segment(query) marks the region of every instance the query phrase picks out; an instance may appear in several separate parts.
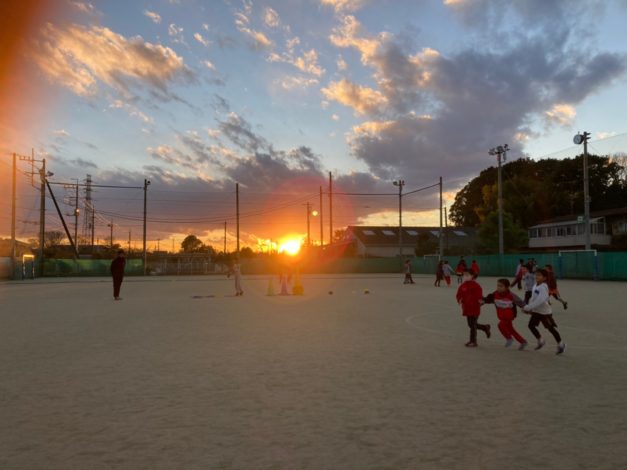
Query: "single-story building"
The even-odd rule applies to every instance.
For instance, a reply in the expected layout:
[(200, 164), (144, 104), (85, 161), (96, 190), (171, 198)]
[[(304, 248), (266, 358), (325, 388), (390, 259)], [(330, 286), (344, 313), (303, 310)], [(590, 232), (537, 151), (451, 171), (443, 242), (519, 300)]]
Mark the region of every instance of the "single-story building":
[[(583, 216), (569, 215), (548, 220), (528, 228), (529, 236), (529, 248), (542, 249), (581, 249), (585, 247), (585, 229)], [(611, 246), (613, 237), (627, 234), (627, 207), (591, 212), (590, 220), (591, 246)]]
[[(397, 257), (401, 252), (399, 245), (399, 227), (383, 226), (349, 226), (346, 231), (345, 240), (355, 242), (357, 256), (366, 257)], [(437, 253), (439, 245), (440, 227), (421, 227), (409, 226), (402, 229), (402, 255), (411, 256), (415, 255), (417, 249), (433, 254)], [(449, 250), (471, 253), (475, 250), (477, 239), (477, 232), (475, 228), (461, 227), (447, 227), (442, 229), (443, 233), (445, 252)]]

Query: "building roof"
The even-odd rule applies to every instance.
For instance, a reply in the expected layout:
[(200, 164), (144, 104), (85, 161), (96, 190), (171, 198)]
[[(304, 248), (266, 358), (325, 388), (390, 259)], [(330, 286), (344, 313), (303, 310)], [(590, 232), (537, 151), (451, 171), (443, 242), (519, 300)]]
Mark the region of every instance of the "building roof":
[[(569, 215), (563, 215), (552, 219), (544, 220), (535, 225), (528, 228), (535, 228), (564, 223), (564, 224), (573, 223), (577, 223), (577, 217), (582, 214), (571, 214)], [(615, 209), (607, 209), (600, 211), (595, 211), (590, 213), (590, 219), (593, 219), (601, 217), (610, 217), (618, 215), (627, 215), (627, 207), (619, 207)]]
[[(365, 245), (388, 246), (398, 246), (399, 234), (399, 228), (387, 226), (348, 226), (349, 237), (355, 237)], [(431, 240), (439, 240), (439, 227), (423, 227), (409, 226), (403, 228), (403, 246), (416, 246), (418, 242), (420, 235), (427, 234)], [(443, 233), (448, 239), (450, 243), (457, 244), (467, 243), (476, 236), (476, 229), (467, 227), (448, 227), (443, 229)]]
[[(528, 228), (539, 228), (551, 225), (577, 223), (577, 218), (582, 214), (575, 214), (577, 215), (569, 214), (571, 215), (560, 216), (555, 218), (542, 221)], [(627, 207), (623, 207), (621, 208), (609, 209), (591, 212), (590, 216), (591, 220), (603, 217), (619, 216), (623, 215), (627, 216)]]

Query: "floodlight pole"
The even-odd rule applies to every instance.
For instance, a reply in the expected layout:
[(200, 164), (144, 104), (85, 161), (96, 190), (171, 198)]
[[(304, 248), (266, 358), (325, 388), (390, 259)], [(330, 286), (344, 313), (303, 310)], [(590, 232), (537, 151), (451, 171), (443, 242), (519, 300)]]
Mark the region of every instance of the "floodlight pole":
[(330, 233), (329, 240), (329, 244), (333, 244), (334, 239), (333, 235), (333, 189), (332, 172), (329, 171), (329, 235)]
[(42, 166), (40, 170), (40, 215), (39, 252), (39, 276), (43, 278), (44, 272), (44, 258), (45, 228), (45, 218), (46, 196), (45, 190), (46, 166), (46, 160), (42, 159)]
[(402, 264), (403, 252), (403, 247), (402, 242), (403, 244), (402, 229), (402, 191), (405, 184), (404, 180), (399, 179), (399, 180), (393, 182), (394, 185), (398, 187), (399, 191), (399, 236), (398, 240), (399, 248), (399, 259)]
[(319, 202), (320, 230), (320, 243), (321, 249), (324, 245), (323, 222), (323, 190), (322, 186), (320, 186), (319, 198)]
[(440, 218), (439, 231), (439, 259), (441, 260), (443, 256), (443, 249), (444, 245), (443, 240), (443, 180), (441, 176), (439, 179), (439, 214)]
[(17, 183), (17, 155), (13, 152), (12, 179), (12, 205), (11, 228), (11, 279), (13, 279), (15, 275), (15, 269), (16, 261), (15, 261), (17, 249), (16, 248), (16, 205)]
[(498, 225), (499, 247), (499, 255), (504, 255), (504, 240), (503, 217), (503, 208), (502, 185), (502, 162), (506, 160), (506, 152), (510, 149), (506, 143), (505, 145), (494, 148), (489, 151), (489, 154), (497, 156), (498, 170), (497, 184), (498, 198)]
[(76, 247), (77, 252), (77, 254), (79, 249), (78, 234), (78, 228), (79, 206), (79, 191), (78, 180), (77, 178), (77, 183), (75, 189), (75, 201), (74, 216), (75, 220), (74, 235), (74, 239)]
[(143, 274), (146, 275), (147, 273), (147, 250), (146, 246), (147, 228), (147, 194), (148, 186), (150, 185), (150, 181), (144, 178), (144, 184), (143, 188), (144, 194), (143, 219)]
[(584, 152), (583, 153), (583, 168), (584, 190), (584, 219), (585, 249), (590, 251), (591, 247), (591, 239), (590, 216), (589, 177), (588, 154), (588, 142), (590, 138), (590, 132), (584, 132), (575, 136), (574, 141), (577, 145), (583, 143)]
[(240, 246), (240, 213), (239, 208), (240, 210), (239, 203), (239, 183), (236, 183), (236, 240), (237, 238), (236, 247), (236, 258), (239, 262)]

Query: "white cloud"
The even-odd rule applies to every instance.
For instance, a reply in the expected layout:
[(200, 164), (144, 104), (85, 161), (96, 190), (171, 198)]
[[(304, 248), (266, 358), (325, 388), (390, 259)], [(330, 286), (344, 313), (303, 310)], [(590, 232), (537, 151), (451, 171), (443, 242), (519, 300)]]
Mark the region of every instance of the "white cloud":
[(263, 32), (253, 29), (249, 26), (251, 22), (250, 18), (252, 13), (252, 2), (245, 2), (243, 11), (237, 11), (235, 14), (235, 24), (238, 30), (246, 36), (251, 42), (252, 47), (256, 49), (265, 49), (271, 47), (273, 43)]
[(183, 34), (184, 28), (182, 27), (177, 26), (177, 25), (173, 23), (169, 25), (168, 29), (168, 33), (174, 43), (186, 44), (185, 41)]
[(352, 12), (357, 10), (364, 6), (370, 0), (320, 0), (323, 5), (330, 6), (334, 8), (336, 12)]
[(204, 38), (200, 33), (196, 32), (193, 36), (196, 41), (205, 46), (208, 46), (210, 43), (210, 41)]
[(309, 87), (315, 85), (319, 84), (319, 81), (315, 78), (292, 76), (287, 75), (278, 81), (279, 85), (286, 91), (292, 91), (298, 89), (304, 89)]
[(60, 130), (56, 130), (52, 131), (52, 134), (56, 136), (61, 138), (65, 138), (70, 137), (70, 133), (63, 129), (58, 129)]
[(610, 138), (615, 136), (619, 134), (618, 133), (613, 131), (608, 132), (604, 131), (600, 131), (595, 134), (595, 138), (598, 140)]
[(331, 119), (335, 121), (339, 121), (340, 119), (339, 115), (335, 114), (334, 113), (331, 117)]
[(342, 56), (339, 56), (336, 61), (336, 64), (338, 71), (343, 71), (347, 70), (348, 66)]
[(78, 1), (71, 1), (70, 3), (81, 12), (91, 14), (95, 13), (95, 9), (93, 5), (90, 3)]
[(267, 7), (264, 12), (264, 22), (268, 27), (275, 28), (279, 26), (280, 24), (280, 18), (277, 12), (273, 9), (269, 7)]
[(210, 70), (215, 71), (216, 69), (214, 65), (214, 64), (207, 60), (206, 60), (202, 63)]
[(576, 109), (572, 105), (565, 103), (559, 103), (554, 105), (551, 109), (545, 112), (544, 114), (546, 121), (550, 124), (554, 124), (558, 125), (562, 127), (570, 127), (573, 123), (576, 116)]
[(156, 24), (160, 24), (162, 19), (160, 15), (158, 13), (147, 10), (144, 10), (144, 15)]

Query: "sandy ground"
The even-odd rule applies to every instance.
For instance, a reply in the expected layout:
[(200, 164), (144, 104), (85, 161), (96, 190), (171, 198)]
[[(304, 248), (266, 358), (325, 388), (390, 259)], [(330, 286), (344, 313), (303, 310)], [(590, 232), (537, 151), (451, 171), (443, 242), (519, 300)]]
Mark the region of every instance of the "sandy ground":
[[(111, 301), (109, 281), (91, 279), (0, 283), (0, 469), (197, 469), (627, 469), (627, 313), (627, 283), (561, 282), (561, 289), (572, 305), (566, 313), (556, 306), (556, 319), (569, 347), (565, 356), (555, 357), (553, 339), (542, 352), (506, 350), (497, 329), (489, 341), (480, 334), (480, 348), (466, 350), (467, 329), (454, 300), (454, 289), (432, 288), (430, 278), (418, 278), (416, 286), (403, 286), (398, 276), (305, 276), (305, 297), (266, 297), (267, 277), (244, 278), (245, 297), (231, 297), (233, 283), (222, 278), (131, 278), (123, 285), (123, 302)], [(496, 327), (494, 307), (485, 307), (481, 318)], [(529, 340), (524, 315), (515, 323)], [(494, 286), (494, 279), (482, 279), (483, 286)], [(194, 299), (193, 295), (212, 295), (217, 297)]]

